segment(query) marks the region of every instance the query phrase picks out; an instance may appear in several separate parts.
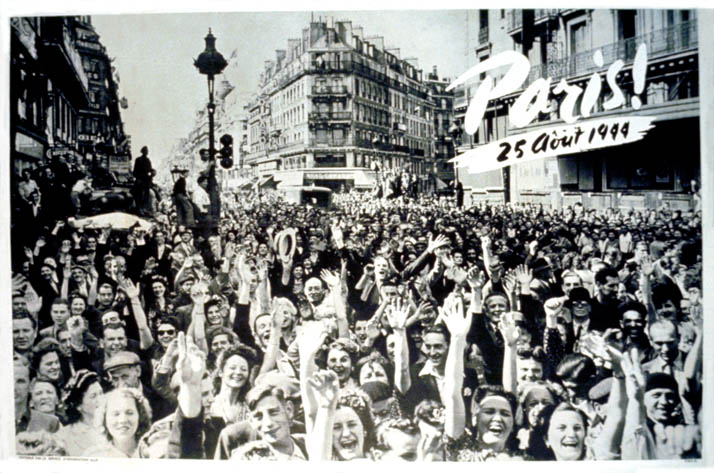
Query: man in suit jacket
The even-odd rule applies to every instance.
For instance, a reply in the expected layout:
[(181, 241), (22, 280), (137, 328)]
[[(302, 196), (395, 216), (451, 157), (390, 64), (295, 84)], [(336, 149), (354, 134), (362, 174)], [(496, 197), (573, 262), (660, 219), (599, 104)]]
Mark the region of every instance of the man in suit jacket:
[[(419, 403), (425, 400), (433, 400), (442, 403), (441, 392), (444, 382), (444, 374), (449, 344), (448, 330), (442, 325), (438, 324), (424, 330), (422, 350), (426, 356), (426, 361), (414, 364), (410, 368), (410, 387), (403, 395), (402, 407), (407, 415), (411, 416)], [(466, 369), (464, 373), (464, 395), (465, 405), (468, 411), (470, 405), (470, 397), (478, 383), (478, 378), (474, 370)]]

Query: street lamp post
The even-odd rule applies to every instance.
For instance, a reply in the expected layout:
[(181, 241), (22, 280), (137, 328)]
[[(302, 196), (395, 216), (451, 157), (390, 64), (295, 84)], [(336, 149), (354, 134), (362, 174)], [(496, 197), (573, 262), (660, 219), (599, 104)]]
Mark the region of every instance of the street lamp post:
[(214, 141), (214, 121), (215, 105), (213, 97), (214, 95), (214, 83), (215, 75), (220, 74), (227, 65), (227, 62), (221, 54), (216, 50), (215, 46), (216, 38), (212, 34), (210, 28), (208, 34), (205, 38), (205, 49), (194, 61), (194, 66), (198, 69), (200, 73), (207, 76), (209, 97), (209, 102), (207, 106), (209, 124), (208, 189), (210, 204), (210, 217), (209, 224), (213, 229), (217, 228), (220, 216), (220, 210), (221, 204), (219, 190), (217, 184), (215, 164), (216, 153)]

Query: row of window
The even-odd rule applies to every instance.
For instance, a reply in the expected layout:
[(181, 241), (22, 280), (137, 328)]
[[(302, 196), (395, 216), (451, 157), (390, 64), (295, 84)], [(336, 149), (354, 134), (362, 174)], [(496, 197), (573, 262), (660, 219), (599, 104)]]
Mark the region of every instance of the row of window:
[(381, 126), (389, 127), (389, 116), (388, 112), (366, 105), (355, 102), (355, 106), (357, 113), (356, 117), (358, 121)]
[(355, 77), (355, 95), (361, 97), (387, 105), (389, 104), (389, 95), (386, 87), (378, 85), (370, 81)]
[(305, 96), (305, 83), (301, 81), (298, 81), (290, 87), (282, 91), (282, 104), (284, 105), (289, 104)]
[(279, 117), (276, 124), (282, 127), (291, 127), (299, 123), (304, 123), (306, 120), (306, 113), (304, 104), (300, 104), (282, 113)]

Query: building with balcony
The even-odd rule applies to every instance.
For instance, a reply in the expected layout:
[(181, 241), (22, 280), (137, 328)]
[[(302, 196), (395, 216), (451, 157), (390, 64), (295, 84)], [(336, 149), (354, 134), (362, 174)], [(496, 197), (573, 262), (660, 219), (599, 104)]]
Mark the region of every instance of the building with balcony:
[[(456, 171), (472, 201), (513, 202), (533, 202), (559, 208), (580, 202), (587, 207), (651, 208), (666, 202), (673, 208), (689, 208), (691, 204), (691, 182), (700, 180), (698, 53), (696, 10), (562, 10), (545, 9), (541, 10), (479, 10), (478, 27), (471, 46), (477, 63), (506, 50), (516, 50), (527, 56), (531, 64), (530, 74), (518, 91), (490, 102), (476, 135), (463, 133), (463, 119), (468, 103), (479, 83), (475, 81), (455, 91), (456, 134), (457, 154), (502, 138), (564, 123), (558, 112), (565, 94), (553, 94), (552, 89), (562, 80), (584, 90), (592, 74), (597, 72), (603, 79), (603, 89), (589, 119), (617, 116), (655, 116), (654, 127), (644, 139), (635, 143), (574, 154), (566, 154), (537, 161), (515, 164), (499, 170), (470, 175), (463, 170)], [(514, 128), (508, 118), (510, 108), (526, 87), (538, 79), (551, 77), (551, 113), (542, 114), (526, 128)], [(648, 62), (643, 92), (638, 95), (643, 104), (639, 111), (632, 108), (632, 98), (636, 95), (632, 75), (632, 66), (637, 48), (642, 43), (647, 44)], [(625, 105), (612, 110), (604, 110), (603, 105), (612, 94), (604, 79), (608, 67), (619, 58), (625, 63), (616, 80), (624, 94)], [(596, 51), (602, 52), (602, 67), (594, 62), (593, 56)], [(501, 77), (496, 70), (495, 81)]]
[(434, 133), (433, 137), (434, 147), (433, 173), (428, 176), (433, 178), (433, 184), (441, 186), (452, 182), (454, 178), (453, 164), (448, 161), (455, 156), (455, 149), (453, 137), (450, 131), (454, 125), (454, 93), (446, 90), (450, 82), (450, 78), (440, 78), (436, 66), (434, 66), (432, 72), (428, 74), (425, 81), (429, 88), (434, 107), (433, 120)]
[(423, 77), (416, 59), (401, 58), (399, 49), (385, 48), (384, 37), (366, 36), (362, 28), (347, 21), (318, 20), (303, 29), (301, 37), (287, 40), (287, 49), (276, 51), (275, 59), (266, 61), (259, 83), (259, 89), (246, 106), (248, 137), (245, 164), (251, 166), (265, 180), (271, 178), (279, 185), (320, 185), (334, 189), (371, 188), (376, 180), (375, 169), (406, 169), (425, 178), (432, 173), (435, 153), (434, 133), (435, 103), (432, 88)]
[(82, 64), (88, 79), (88, 106), (79, 110), (78, 123), (78, 139), (80, 151), (93, 166), (103, 168), (109, 171), (124, 174), (131, 174), (131, 158), (129, 140), (125, 134), (120, 112), (122, 102), (118, 90), (119, 79), (104, 46), (100, 42), (100, 38), (92, 25), (90, 17), (80, 17), (75, 20), (76, 46), (82, 59)]
[[(114, 82), (106, 53), (91, 25), (90, 17), (26, 17), (11, 19), (10, 118), (11, 159), (13, 175), (27, 168), (34, 168), (47, 164), (49, 159), (59, 156), (69, 163), (87, 165), (96, 164), (95, 157), (102, 152), (107, 159), (104, 167), (110, 167), (109, 156), (128, 156), (128, 138), (124, 134)], [(99, 61), (103, 65), (95, 70), (93, 61)]]

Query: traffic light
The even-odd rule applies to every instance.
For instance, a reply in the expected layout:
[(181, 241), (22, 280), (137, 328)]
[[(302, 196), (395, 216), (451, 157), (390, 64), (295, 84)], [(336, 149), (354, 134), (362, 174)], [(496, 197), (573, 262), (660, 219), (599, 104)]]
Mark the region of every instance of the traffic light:
[(220, 165), (225, 169), (230, 169), (233, 165), (233, 158), (232, 160), (233, 152), (233, 140), (232, 136), (228, 134), (224, 134), (220, 139), (221, 147), (220, 152), (221, 158)]

